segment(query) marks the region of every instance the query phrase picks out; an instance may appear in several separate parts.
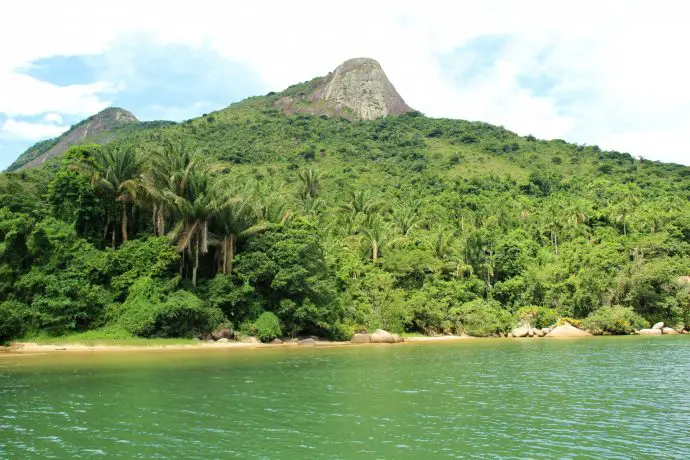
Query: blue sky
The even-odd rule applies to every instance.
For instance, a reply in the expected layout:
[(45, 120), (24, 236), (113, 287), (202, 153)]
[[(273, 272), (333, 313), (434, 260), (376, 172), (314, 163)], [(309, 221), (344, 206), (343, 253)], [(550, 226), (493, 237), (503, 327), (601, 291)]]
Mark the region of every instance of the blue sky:
[(84, 0), (41, 1), (29, 0), (3, 5), (0, 26), (0, 167), (4, 170), (28, 145), (61, 133), (75, 123), (109, 106), (121, 106), (143, 120), (163, 119), (182, 120), (226, 106), (245, 97), (283, 89), (288, 85), (326, 74), (347, 58), (365, 56), (377, 59), (408, 104), (430, 116), (478, 120), (501, 125), (520, 134), (587, 144), (657, 160), (690, 164), (690, 141), (685, 134), (690, 123), (690, 66), (683, 58), (690, 34), (684, 20), (690, 11), (684, 3), (671, 0), (584, 0), (568, 3), (539, 0), (428, 1), (424, 4), (410, 0), (372, 2), (353, 0), (344, 8), (313, 0), (286, 2), (263, 0), (231, 5), (207, 0), (198, 0), (193, 4), (172, 0), (163, 3), (121, 0), (105, 21), (94, 16), (91, 2)]
[[(22, 73), (35, 79), (61, 87), (84, 85), (98, 81), (110, 81), (114, 88), (105, 94), (104, 106), (115, 106), (125, 108), (133, 113), (141, 120), (157, 120), (161, 119), (178, 121), (198, 116), (204, 113), (219, 109), (248, 96), (267, 92), (265, 85), (255, 73), (245, 65), (220, 58), (214, 50), (205, 46), (193, 48), (179, 44), (158, 45), (144, 38), (137, 37), (112, 45), (107, 54), (75, 56), (53, 56), (39, 59), (30, 63), (22, 69)], [(19, 123), (52, 126), (57, 133), (82, 120), (85, 116), (66, 113), (47, 112), (28, 116), (16, 115), (11, 119)], [(39, 139), (18, 135), (0, 140), (0, 168), (4, 169), (23, 151)], [(0, 122), (8, 117), (4, 114), (0, 114)]]

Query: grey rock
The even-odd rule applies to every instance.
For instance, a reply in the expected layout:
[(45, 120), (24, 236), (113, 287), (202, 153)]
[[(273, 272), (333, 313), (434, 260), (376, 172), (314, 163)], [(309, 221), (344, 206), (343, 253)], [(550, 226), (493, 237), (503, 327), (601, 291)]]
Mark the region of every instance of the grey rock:
[(664, 328), (664, 323), (662, 322), (658, 322), (653, 325), (651, 329), (658, 329), (660, 330)]
[(669, 327), (665, 327), (663, 328), (662, 329), (662, 334), (678, 334), (678, 332), (674, 329)]
[(377, 329), (374, 333), (370, 335), (371, 343), (395, 343), (395, 339), (393, 335), (386, 331), (381, 329)]
[(662, 335), (662, 330), (660, 329), (642, 329), (638, 331), (639, 336), (640, 335)]
[(241, 341), (243, 343), (255, 344), (259, 344), (261, 343), (259, 339), (257, 337), (251, 336), (246, 336), (248, 337), (243, 337)]
[(389, 80), (378, 62), (369, 58), (354, 58), (346, 61), (325, 77), (312, 81), (312, 91), (304, 96), (285, 96), (275, 103), (287, 113), (304, 112), (316, 115), (339, 116), (355, 119), (372, 120), (389, 115), (399, 115), (413, 110), (404, 101)]
[(351, 339), (352, 344), (353, 343), (371, 343), (371, 339), (369, 335), (370, 334), (354, 334)]
[(571, 325), (566, 323), (553, 329), (546, 337), (559, 338), (568, 338), (583, 337), (592, 336), (589, 332), (579, 329)]
[(211, 333), (211, 337), (215, 340), (219, 340), (223, 338), (230, 339), (234, 337), (234, 331), (231, 329), (226, 327), (222, 327), (217, 329)]
[(273, 340), (272, 339), (271, 344), (283, 344), (283, 340), (277, 338)]
[(529, 335), (530, 329), (526, 327), (520, 327), (513, 329), (512, 332), (513, 337), (526, 337)]
[(316, 341), (312, 338), (306, 338), (299, 341), (300, 346), (301, 345), (311, 345), (315, 344)]
[(229, 339), (227, 338), (221, 338), (217, 340), (217, 343), (228, 343), (229, 341)]

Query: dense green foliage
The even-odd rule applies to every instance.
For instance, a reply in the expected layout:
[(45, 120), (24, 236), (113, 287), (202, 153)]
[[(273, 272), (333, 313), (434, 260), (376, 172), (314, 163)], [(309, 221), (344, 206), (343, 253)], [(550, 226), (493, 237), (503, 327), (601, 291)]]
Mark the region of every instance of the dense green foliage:
[(250, 98), (225, 110), (177, 125), (127, 132), (105, 146), (79, 146), (41, 168), (0, 175), (0, 313), (5, 318), (2, 339), (35, 330), (59, 334), (117, 324), (140, 336), (188, 335), (209, 330), (223, 321), (254, 326), (266, 311), (276, 316), (287, 335), (318, 334), (344, 338), (356, 330), (382, 328), (397, 332), (496, 334), (524, 320), (541, 328), (565, 316), (582, 319), (595, 330), (622, 333), (650, 321), (686, 326), (690, 321), (690, 284), (682, 277), (690, 274), (690, 168), (635, 159), (627, 154), (516, 135), (504, 129), (482, 123), (427, 118), (418, 113), (370, 121), (282, 114), (272, 105), (280, 95)]
[(273, 312), (263, 312), (255, 322), (254, 325), (256, 329), (256, 334), (259, 339), (264, 342), (268, 342), (282, 335), (282, 330), (279, 319)]

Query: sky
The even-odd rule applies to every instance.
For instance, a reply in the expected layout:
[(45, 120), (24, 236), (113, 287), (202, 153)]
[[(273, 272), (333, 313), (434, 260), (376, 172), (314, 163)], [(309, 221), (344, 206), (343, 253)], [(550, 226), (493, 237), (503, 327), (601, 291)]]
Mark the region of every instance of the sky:
[(344, 2), (255, 0), (251, 2), (122, 0), (102, 8), (90, 0), (24, 0), (0, 5), (0, 170), (36, 141), (59, 135), (77, 122), (111, 105), (131, 110), (140, 120), (168, 119), (178, 121), (216, 110), (249, 96), (263, 94), (327, 73), (350, 57), (376, 58), (407, 104), (429, 116), (485, 121), (521, 134), (593, 145), (650, 159), (690, 165), (690, 62), (688, 58), (690, 7), (679, 0), (581, 0), (568, 2), (548, 0), (349, 1)]

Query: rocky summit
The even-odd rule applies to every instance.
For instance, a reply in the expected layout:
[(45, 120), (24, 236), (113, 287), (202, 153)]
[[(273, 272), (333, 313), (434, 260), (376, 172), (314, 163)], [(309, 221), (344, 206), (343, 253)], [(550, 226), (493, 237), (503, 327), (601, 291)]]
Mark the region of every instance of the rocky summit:
[(315, 115), (340, 116), (353, 119), (371, 120), (390, 115), (398, 115), (412, 111), (399, 94), (387, 77), (381, 66), (376, 60), (368, 58), (354, 58), (346, 61), (326, 76), (312, 80), (310, 91), (300, 94), (289, 94), (279, 99), (275, 104), (288, 113), (307, 113)]
[(34, 167), (42, 164), (49, 159), (59, 155), (73, 145), (82, 144), (86, 142), (99, 142), (98, 136), (103, 137), (104, 134), (127, 125), (139, 123), (137, 119), (130, 111), (115, 107), (109, 107), (75, 125), (57, 138), (40, 142), (27, 150), (7, 169), (11, 171), (17, 169)]

